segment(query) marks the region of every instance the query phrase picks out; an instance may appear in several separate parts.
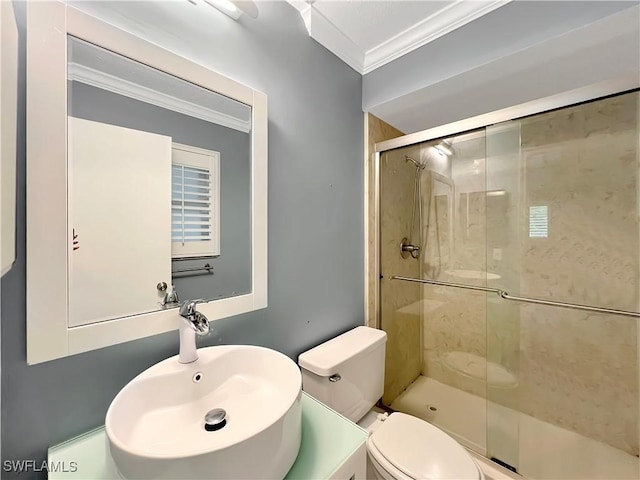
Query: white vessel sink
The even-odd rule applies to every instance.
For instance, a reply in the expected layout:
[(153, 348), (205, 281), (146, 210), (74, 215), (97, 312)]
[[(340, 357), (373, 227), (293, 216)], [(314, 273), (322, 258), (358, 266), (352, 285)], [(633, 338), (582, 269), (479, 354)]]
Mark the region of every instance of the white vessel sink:
[[(121, 475), (128, 479), (188, 479), (271, 479), (284, 477), (296, 459), (301, 442), (301, 374), (296, 364), (283, 354), (266, 348), (253, 346), (216, 346), (198, 349), (199, 359), (191, 364), (180, 364), (177, 357), (171, 357), (151, 367), (136, 377), (118, 393), (107, 411), (105, 426), (112, 457)], [(217, 407), (226, 410), (226, 424), (216, 431), (205, 430), (205, 415)]]

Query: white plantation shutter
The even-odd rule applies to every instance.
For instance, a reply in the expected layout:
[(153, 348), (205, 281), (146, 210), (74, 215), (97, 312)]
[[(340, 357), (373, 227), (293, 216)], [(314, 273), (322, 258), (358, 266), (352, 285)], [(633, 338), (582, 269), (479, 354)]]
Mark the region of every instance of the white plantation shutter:
[(177, 258), (189, 256), (211, 256), (220, 254), (219, 241), (219, 153), (188, 146), (173, 144), (172, 167), (171, 231), (172, 247), (172, 257)]

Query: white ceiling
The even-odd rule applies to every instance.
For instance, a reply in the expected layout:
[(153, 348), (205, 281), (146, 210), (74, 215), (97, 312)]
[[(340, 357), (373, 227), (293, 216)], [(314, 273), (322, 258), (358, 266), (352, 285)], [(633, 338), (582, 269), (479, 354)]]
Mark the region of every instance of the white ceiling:
[(419, 20), (431, 17), (444, 8), (448, 8), (454, 2), (450, 1), (420, 1), (404, 2), (396, 1), (390, 2), (384, 1), (334, 1), (318, 0), (314, 6), (342, 32), (365, 52), (369, 52), (381, 44), (413, 26)]
[(316, 0), (311, 3), (303, 0), (286, 0), (299, 10), (311, 37), (327, 48), (361, 74), (365, 74), (470, 22), (508, 3), (511, 0), (388, 0), (384, 1), (370, 0)]

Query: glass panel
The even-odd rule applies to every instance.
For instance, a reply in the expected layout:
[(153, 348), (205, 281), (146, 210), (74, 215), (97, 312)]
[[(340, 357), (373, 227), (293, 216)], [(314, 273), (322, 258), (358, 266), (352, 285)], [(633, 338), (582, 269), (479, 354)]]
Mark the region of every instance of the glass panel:
[[(492, 269), (503, 277), (495, 284), (512, 294), (617, 309), (639, 311), (638, 141), (638, 93), (634, 92), (558, 110), (487, 128), (488, 175), (487, 190), (505, 190), (504, 202), (487, 202), (487, 252)], [(639, 478), (638, 449), (638, 319), (547, 306), (488, 299), (488, 454), (510, 463), (525, 477), (539, 479), (606, 479)], [(517, 378), (517, 386), (508, 389), (494, 384), (507, 373)]]
[[(521, 252), (520, 232), (522, 219), (520, 213), (520, 122), (508, 122), (497, 126), (488, 127), (486, 133), (487, 167), (486, 189), (487, 212), (487, 250), (486, 254), (488, 269), (493, 275), (488, 283), (490, 287), (516, 293), (520, 291), (521, 268), (520, 264)], [(487, 362), (486, 366), (487, 382), (487, 456), (515, 471), (519, 471), (519, 393), (520, 315), (519, 304), (502, 300), (496, 295), (488, 294), (487, 299)]]
[[(302, 411), (302, 437), (298, 457), (285, 478), (300, 479), (329, 479), (347, 461), (364, 445), (368, 433), (302, 391), (301, 395)], [(71, 479), (96, 480), (109, 480), (121, 478), (106, 447), (108, 440), (103, 426), (94, 430), (52, 447), (48, 451), (48, 461), (50, 469), (47, 476), (51, 480)]]
[(299, 453), (294, 464), (284, 479), (324, 479), (335, 478), (335, 474), (347, 461), (352, 460), (355, 454), (365, 443), (368, 435), (366, 431), (338, 414), (334, 411), (306, 393), (302, 391), (302, 438)]
[[(380, 174), (381, 274), (381, 325), (388, 335), (384, 402), (393, 409), (420, 417), (440, 427), (466, 446), (484, 454), (486, 450), (486, 293), (389, 280), (395, 275), (485, 286), (487, 281), (486, 254), (485, 130), (475, 132), (386, 152), (381, 157)], [(403, 237), (407, 247), (415, 250), (401, 252)]]
[[(422, 285), (425, 306), (424, 327), (424, 360), (423, 371), (430, 387), (422, 401), (437, 408), (428, 419), (449, 433), (464, 445), (483, 454), (486, 449), (486, 389), (483, 364), (486, 357), (486, 293), (438, 286)], [(425, 203), (430, 204), (425, 221), (427, 243), (422, 261), (424, 278), (482, 286), (486, 286), (485, 230), (485, 136), (482, 130), (440, 141), (428, 142), (422, 146), (423, 159), (428, 160), (427, 168), (431, 173), (431, 189), (425, 191)], [(443, 143), (450, 147), (449, 154), (441, 149)]]

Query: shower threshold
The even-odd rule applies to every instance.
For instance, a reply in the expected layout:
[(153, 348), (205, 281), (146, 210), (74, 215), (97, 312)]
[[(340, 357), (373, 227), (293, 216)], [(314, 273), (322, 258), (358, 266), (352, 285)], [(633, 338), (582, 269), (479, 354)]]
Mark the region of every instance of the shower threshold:
[[(532, 479), (594, 480), (640, 479), (640, 463), (637, 457), (605, 444), (500, 405), (489, 402), (489, 407), (485, 399), (421, 375), (399, 396), (391, 404), (392, 409), (410, 414), (429, 421), (449, 434), (467, 448), (482, 455), (487, 455), (487, 409), (490, 413), (490, 418), (503, 421), (502, 425), (494, 424), (491, 433), (491, 454), (498, 457), (497, 452), (504, 452), (504, 462), (517, 465), (519, 474)], [(482, 462), (490, 471), (484, 472), (492, 479), (515, 478), (482, 456)], [(517, 432), (510, 436), (509, 431)]]

